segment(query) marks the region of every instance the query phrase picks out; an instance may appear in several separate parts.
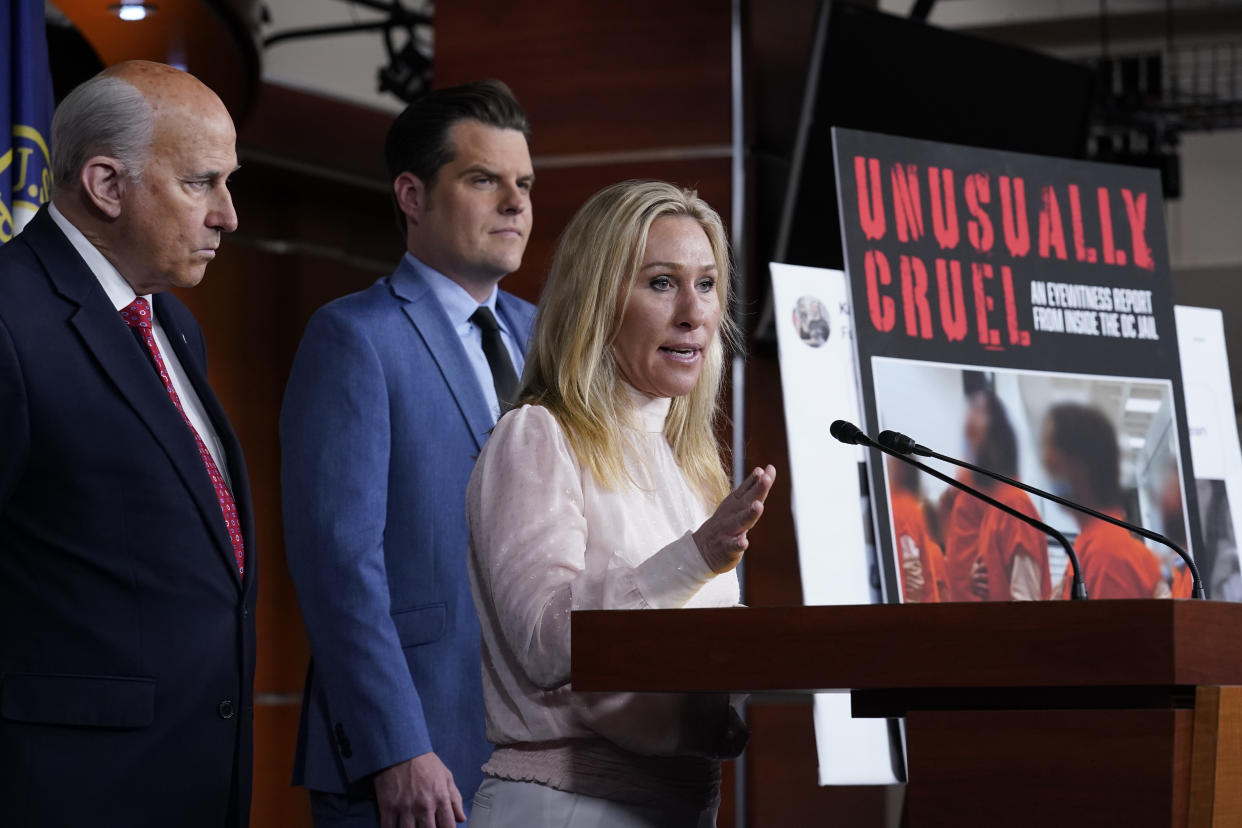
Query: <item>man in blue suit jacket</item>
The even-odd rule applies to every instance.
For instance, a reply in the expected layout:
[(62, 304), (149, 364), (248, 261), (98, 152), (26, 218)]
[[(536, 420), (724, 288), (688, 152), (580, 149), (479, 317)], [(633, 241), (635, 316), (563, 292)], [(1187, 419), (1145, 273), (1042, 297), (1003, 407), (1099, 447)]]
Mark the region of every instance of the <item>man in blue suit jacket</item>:
[(463, 821), (491, 749), (485, 738), (480, 669), (480, 635), (467, 580), (467, 531), (464, 500), (469, 475), (520, 368), (535, 313), (531, 305), (498, 289), (499, 280), (519, 267), (531, 226), (529, 128), (521, 108), (503, 83), (489, 81), (435, 91), (408, 106), (389, 132), (387, 153), (396, 209), (408, 251), (395, 272), (364, 291), (333, 301), (313, 315), (293, 365), (281, 417), (282, 477), (287, 554), (312, 648), (293, 781), (309, 788), (316, 826), (445, 825)]
[[(160, 63), (134, 62), (111, 68), (72, 92), (58, 108), (52, 127), (55, 182), (52, 204), (0, 250), (0, 824), (7, 826), (94, 826), (222, 828), (249, 823), (256, 575), (251, 507), (241, 448), (207, 380), (203, 334), (187, 309), (165, 289), (198, 284), (223, 234), (238, 226), (226, 181), (236, 165), (234, 126), (219, 99), (193, 77)], [(135, 305), (145, 308), (136, 330), (121, 315)], [(158, 369), (147, 342), (155, 342), (162, 357)]]

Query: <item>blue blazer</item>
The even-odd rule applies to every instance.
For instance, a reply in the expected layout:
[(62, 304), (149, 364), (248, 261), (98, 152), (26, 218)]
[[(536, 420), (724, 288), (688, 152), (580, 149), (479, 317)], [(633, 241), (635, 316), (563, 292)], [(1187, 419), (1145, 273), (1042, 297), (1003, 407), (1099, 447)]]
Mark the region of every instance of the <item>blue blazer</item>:
[[(464, 492), (475, 461), (492, 427), (487, 403), (460, 340), (435, 295), (404, 259), (397, 271), (366, 290), (336, 300), (313, 314), (295, 359), (281, 413), (282, 481), (287, 555), (312, 649), (294, 766), (294, 782), (319, 791), (371, 795), (371, 773), (433, 750), (451, 771), (468, 809), (490, 751), (485, 735), (481, 682), (480, 633), (467, 578), (468, 538)], [(496, 308), (524, 349), (532, 327), (534, 306), (501, 291)]]
[(173, 295), (156, 294), (153, 307), (224, 446), (248, 556), (245, 579), (239, 577), (220, 508), (191, 432), (173, 405), (149, 359), (93, 275), (44, 209), (0, 250), (0, 824), (18, 826), (103, 825), (216, 827), (247, 824), (251, 781), (252, 680), (254, 671), (256, 564), (251, 505), (241, 448), (206, 378), (206, 354), (201, 331), (188, 311)]

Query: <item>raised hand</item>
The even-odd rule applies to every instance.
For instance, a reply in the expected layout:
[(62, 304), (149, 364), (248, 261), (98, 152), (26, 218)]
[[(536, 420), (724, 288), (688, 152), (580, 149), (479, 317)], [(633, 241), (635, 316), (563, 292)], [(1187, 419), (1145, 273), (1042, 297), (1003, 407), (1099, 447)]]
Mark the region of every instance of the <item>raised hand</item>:
[(740, 485), (723, 500), (714, 512), (693, 535), (696, 544), (704, 560), (712, 570), (718, 574), (730, 571), (737, 566), (748, 546), (747, 532), (756, 524), (763, 512), (764, 504), (775, 478), (775, 469), (771, 464), (762, 469), (756, 467)]

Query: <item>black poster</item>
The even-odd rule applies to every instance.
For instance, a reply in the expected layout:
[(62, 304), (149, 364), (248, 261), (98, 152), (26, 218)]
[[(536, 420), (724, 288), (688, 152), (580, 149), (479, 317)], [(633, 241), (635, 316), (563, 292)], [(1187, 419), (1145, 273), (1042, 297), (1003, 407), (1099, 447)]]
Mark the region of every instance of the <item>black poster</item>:
[[(1193, 549), (1195, 502), (1177, 347), (1159, 175), (1154, 171), (925, 142), (838, 128), (834, 133), (843, 242), (855, 324), (865, 431), (896, 430), (943, 454), (961, 457), (1171, 536)], [(889, 601), (959, 601), (1063, 598), (1066, 561), (1060, 546), (1016, 520), (935, 480), (877, 456), (870, 459), (871, 494)], [(1172, 554), (1103, 523), (947, 466), (942, 469), (1064, 532), (1079, 553), (1092, 598), (1189, 595), (1188, 577)]]

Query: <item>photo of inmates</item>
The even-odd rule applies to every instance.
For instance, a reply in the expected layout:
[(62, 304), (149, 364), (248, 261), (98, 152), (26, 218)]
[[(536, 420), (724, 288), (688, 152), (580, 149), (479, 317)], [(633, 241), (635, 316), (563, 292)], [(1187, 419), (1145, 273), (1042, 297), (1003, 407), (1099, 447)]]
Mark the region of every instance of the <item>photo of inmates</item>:
[[(1165, 533), (1185, 547), (1188, 535), (1169, 389), (1165, 382), (1009, 371), (982, 371), (888, 359), (874, 360), (880, 428), (901, 431), (934, 450), (1043, 489), (1096, 510)], [(978, 499), (890, 458), (886, 464), (891, 520), (903, 601), (988, 601), (1068, 599), (1068, 562), (1060, 545), (1036, 529)], [(1081, 562), (1090, 598), (1153, 598), (1190, 596), (1190, 576), (1176, 554), (1124, 530), (980, 475), (931, 460), (931, 464), (1013, 508), (1053, 526), (1069, 538)], [(928, 585), (928, 558), (933, 550), (942, 550), (943, 581), (935, 590)], [(929, 520), (925, 504), (936, 504)]]
[[(945, 600), (964, 601), (1011, 600), (1046, 600), (1052, 595), (1045, 536), (1035, 528), (955, 488), (946, 488), (939, 503), (947, 561), (949, 592)], [(1018, 477), (1018, 443), (1004, 405), (993, 389), (984, 387), (970, 393), (964, 430), (969, 461), (1010, 477)], [(1037, 514), (1028, 493), (972, 472), (962, 472), (964, 481), (1020, 512), (1036, 518)]]
[(940, 536), (938, 523), (930, 503), (921, 497), (921, 472), (916, 468), (889, 456), (886, 461), (889, 484), (889, 497), (893, 518), (893, 530), (899, 562), (903, 600), (908, 603), (929, 603), (947, 600), (948, 583), (945, 576), (945, 559), (943, 550), (936, 537)]
[[(1124, 499), (1120, 477), (1120, 456), (1115, 428), (1100, 410), (1078, 403), (1062, 403), (1054, 406), (1045, 416), (1041, 436), (1041, 461), (1048, 474), (1053, 492), (1115, 517), (1124, 518)], [(1089, 594), (1098, 598), (1124, 598), (1169, 597), (1173, 578), (1162, 570), (1161, 559), (1124, 529), (1075, 512), (1073, 517), (1080, 531), (1075, 540)]]

